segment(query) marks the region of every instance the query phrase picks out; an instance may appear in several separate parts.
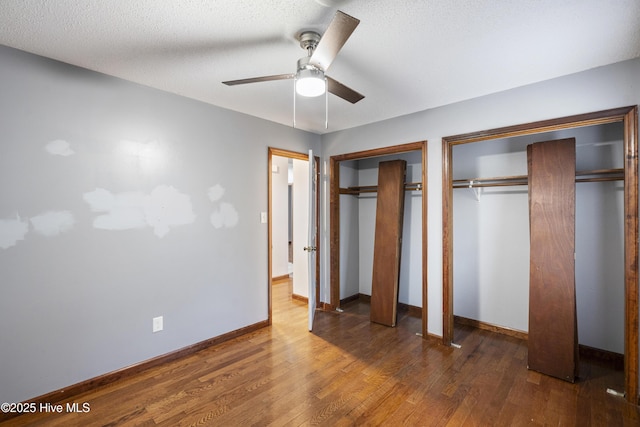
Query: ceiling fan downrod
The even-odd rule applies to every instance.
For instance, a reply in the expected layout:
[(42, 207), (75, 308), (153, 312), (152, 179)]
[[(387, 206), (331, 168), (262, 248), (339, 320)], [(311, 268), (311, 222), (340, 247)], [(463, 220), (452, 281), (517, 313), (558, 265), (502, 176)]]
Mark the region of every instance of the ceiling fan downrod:
[(307, 51), (307, 56), (311, 57), (321, 38), (320, 34), (316, 32), (312, 31), (307, 31), (301, 33), (299, 37), (300, 46)]

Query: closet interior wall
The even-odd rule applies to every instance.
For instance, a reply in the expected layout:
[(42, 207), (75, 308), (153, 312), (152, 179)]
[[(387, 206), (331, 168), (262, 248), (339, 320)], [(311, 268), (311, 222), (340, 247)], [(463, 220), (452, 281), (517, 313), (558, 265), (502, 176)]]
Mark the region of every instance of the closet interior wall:
[[(455, 188), (453, 194), (453, 280), (454, 315), (523, 332), (528, 332), (529, 276), (529, 218), (527, 185), (474, 188)], [(613, 181), (576, 183), (576, 290), (579, 344), (622, 354), (624, 350), (624, 250), (623, 242), (624, 218), (623, 181)], [(534, 142), (576, 137), (576, 171), (623, 168), (623, 126), (620, 122), (537, 134), (453, 146), (453, 180), (527, 175), (526, 146)]]
[[(360, 269), (359, 216), (359, 202), (356, 196), (340, 194), (340, 270), (340, 300), (360, 294), (360, 281), (359, 277)], [(354, 187), (359, 185), (359, 160), (345, 161), (340, 163), (340, 188)]]
[[(375, 191), (364, 192), (353, 194), (340, 194), (340, 300), (361, 294), (371, 296), (376, 209), (377, 198)], [(421, 246), (422, 220), (422, 192), (406, 190), (405, 193), (402, 250), (398, 302), (416, 307), (422, 307), (422, 250)], [(340, 189), (346, 189), (352, 187), (377, 186), (378, 164), (382, 161), (401, 159), (407, 161), (406, 183), (420, 182), (422, 171), (421, 151), (357, 160), (340, 162)]]

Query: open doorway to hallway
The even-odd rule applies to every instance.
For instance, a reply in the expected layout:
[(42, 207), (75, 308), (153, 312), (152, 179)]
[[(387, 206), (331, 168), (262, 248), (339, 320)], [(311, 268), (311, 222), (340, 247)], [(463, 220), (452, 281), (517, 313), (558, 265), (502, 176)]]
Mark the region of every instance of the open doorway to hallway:
[[(291, 290), (291, 297), (306, 304), (309, 299), (309, 259), (305, 248), (307, 244), (309, 229), (309, 155), (280, 149), (269, 148), (269, 215), (269, 318), (271, 322), (273, 293), (272, 287), (281, 282), (290, 280)], [(319, 290), (317, 274), (312, 284), (316, 291), (316, 302)], [(313, 160), (317, 163), (317, 158)]]
[(272, 158), (272, 189), (271, 194), (272, 202), (271, 207), (272, 249), (272, 280), (276, 281), (285, 278), (292, 278), (293, 292), (293, 297), (302, 301), (308, 301), (308, 274), (307, 255), (303, 249), (306, 244), (308, 229), (308, 160), (275, 155)]

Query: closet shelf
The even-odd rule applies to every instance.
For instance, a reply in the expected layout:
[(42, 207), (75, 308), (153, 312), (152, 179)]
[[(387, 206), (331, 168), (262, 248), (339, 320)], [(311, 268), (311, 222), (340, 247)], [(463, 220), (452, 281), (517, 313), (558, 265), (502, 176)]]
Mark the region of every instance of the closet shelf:
[[(377, 188), (376, 184), (371, 186), (353, 186), (345, 188), (339, 188), (339, 194), (358, 195), (362, 193), (373, 193), (377, 192)], [(411, 183), (405, 183), (404, 187), (405, 191), (420, 191), (422, 188), (422, 182), (413, 182)]]
[[(484, 178), (461, 179), (453, 180), (452, 184), (453, 188), (473, 188), (492, 187), (509, 186), (528, 185), (528, 175), (517, 175), (511, 176)], [(620, 168), (616, 169), (607, 169), (580, 171), (576, 171), (576, 182), (596, 182), (624, 180), (624, 169)]]

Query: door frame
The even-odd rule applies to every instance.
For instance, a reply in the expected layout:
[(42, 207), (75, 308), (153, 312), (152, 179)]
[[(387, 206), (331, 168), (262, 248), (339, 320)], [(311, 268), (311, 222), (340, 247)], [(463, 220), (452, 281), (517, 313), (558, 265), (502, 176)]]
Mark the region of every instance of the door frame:
[[(268, 317), (267, 321), (270, 326), (272, 323), (272, 288), (273, 284), (272, 269), (272, 238), (272, 212), (273, 208), (272, 203), (272, 157), (277, 156), (294, 159), (309, 161), (309, 154), (271, 147), (268, 147), (268, 211), (267, 215), (268, 231)], [(320, 254), (319, 225), (319, 185), (320, 181), (319, 170), (319, 157), (314, 155), (314, 161), (316, 173), (316, 213), (315, 217), (316, 235), (316, 246), (318, 249), (316, 253), (316, 273), (315, 277), (316, 307), (317, 309), (320, 298), (319, 273)]]
[(625, 301), (624, 362), (625, 392), (627, 401), (636, 405), (640, 402), (638, 394), (638, 267), (638, 239), (639, 235), (638, 214), (638, 105), (625, 107), (494, 129), (451, 136), (442, 138), (442, 171), (443, 247), (443, 344), (449, 346), (453, 340), (453, 146), (457, 145), (502, 138), (526, 135), (565, 129), (612, 123), (622, 123), (624, 131), (623, 135), (624, 165), (624, 253)]
[(422, 209), (422, 327), (422, 337), (426, 339), (428, 335), (427, 261), (427, 140), (422, 141), (337, 155), (330, 157), (330, 228), (329, 232), (330, 268), (330, 301), (327, 309), (334, 310), (340, 307), (340, 175), (339, 170), (340, 162), (365, 159), (416, 151), (421, 151), (421, 159), (422, 169), (421, 173)]

